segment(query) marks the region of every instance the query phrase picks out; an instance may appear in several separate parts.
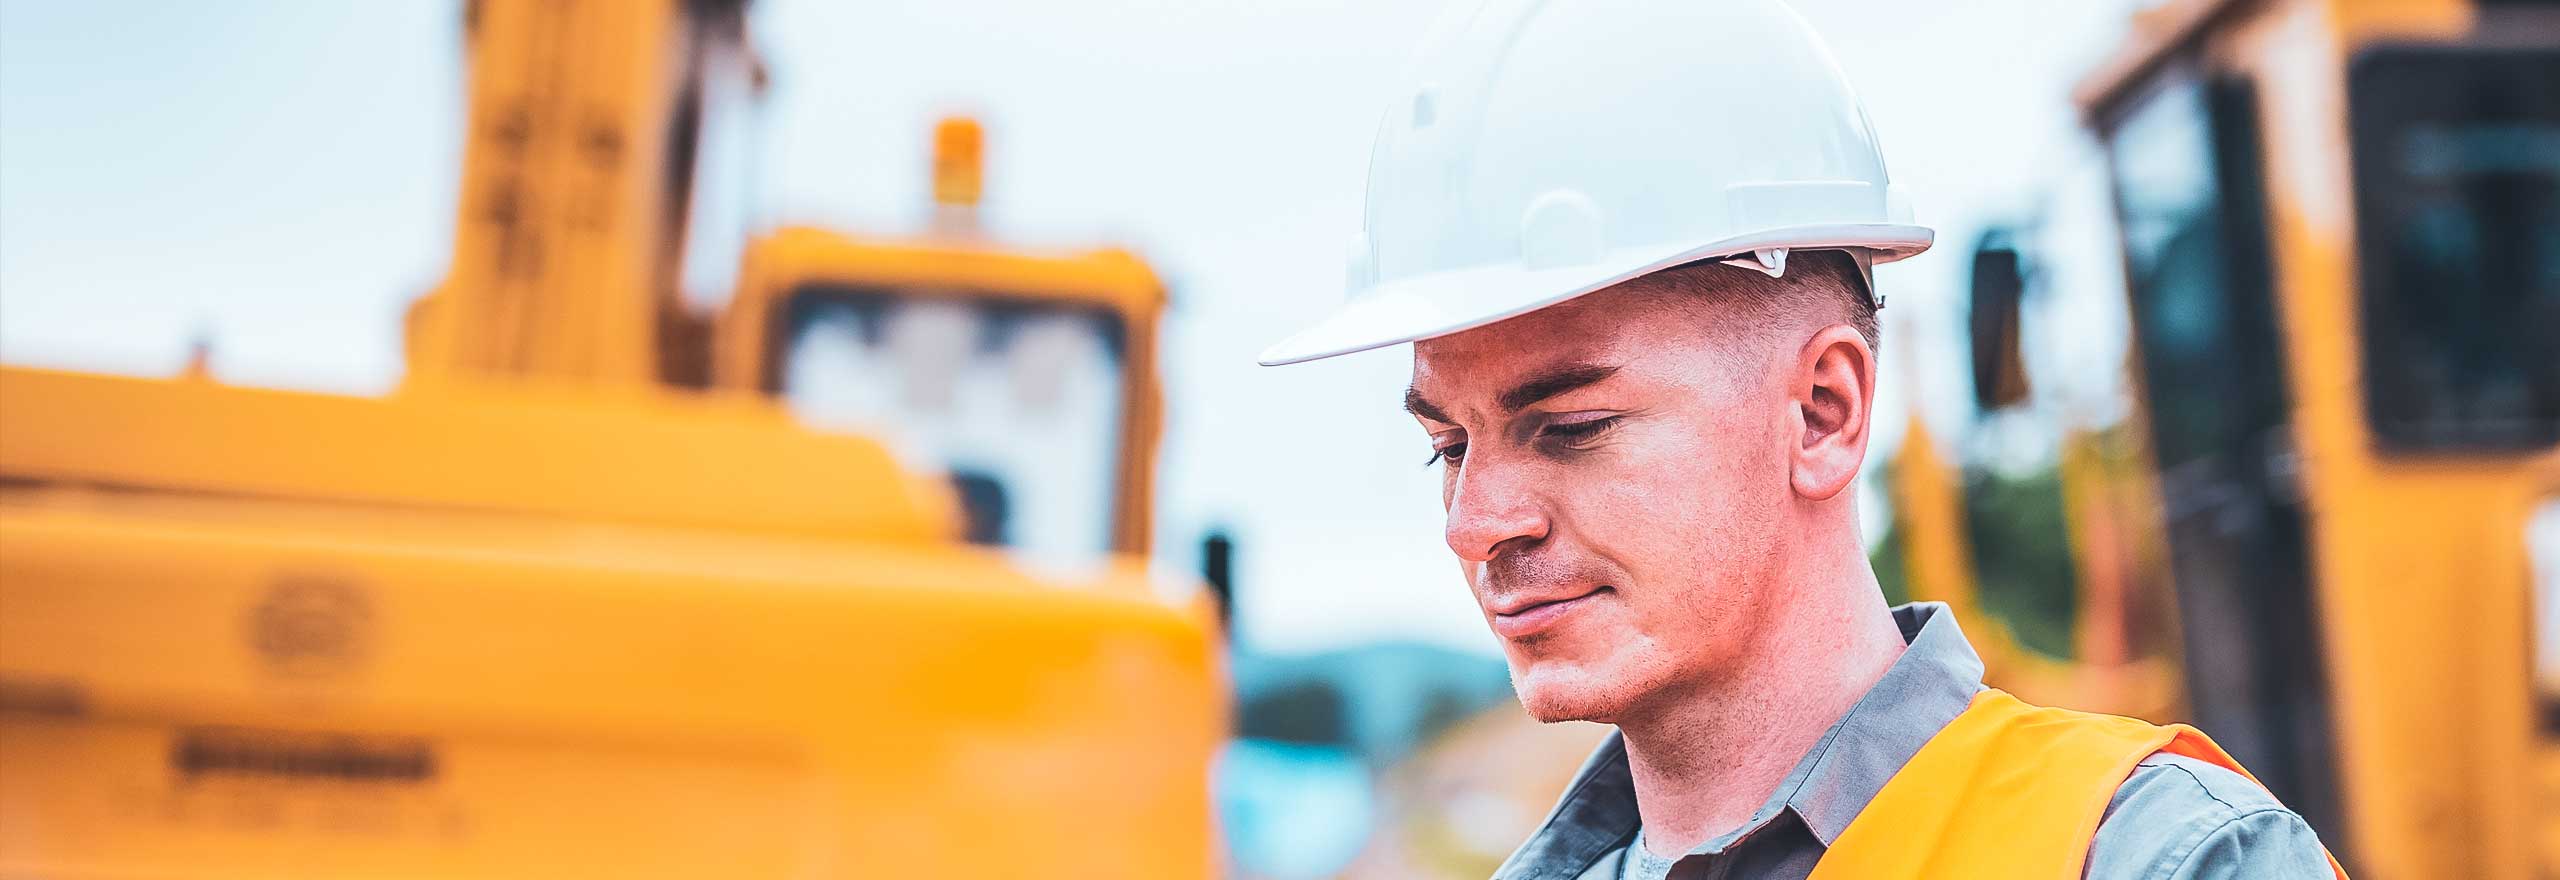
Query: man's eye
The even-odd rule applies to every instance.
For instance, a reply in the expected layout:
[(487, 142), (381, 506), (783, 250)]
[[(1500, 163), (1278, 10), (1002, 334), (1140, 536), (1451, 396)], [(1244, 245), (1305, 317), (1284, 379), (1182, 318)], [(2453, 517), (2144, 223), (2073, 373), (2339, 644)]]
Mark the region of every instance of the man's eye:
[(1454, 466), (1462, 461), (1466, 450), (1466, 444), (1462, 442), (1436, 448), (1431, 456), (1426, 462), (1426, 467), (1439, 464), (1445, 461)]
[(1553, 423), (1546, 426), (1542, 432), (1547, 436), (1569, 441), (1577, 441), (1586, 440), (1600, 435), (1618, 424), (1621, 419), (1620, 415), (1569, 423)]

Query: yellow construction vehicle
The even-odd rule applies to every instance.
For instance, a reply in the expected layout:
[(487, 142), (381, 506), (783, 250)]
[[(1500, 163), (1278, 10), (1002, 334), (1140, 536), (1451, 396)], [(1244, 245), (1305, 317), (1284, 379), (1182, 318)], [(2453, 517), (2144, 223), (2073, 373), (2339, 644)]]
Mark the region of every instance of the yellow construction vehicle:
[(1144, 573), (1159, 391), (1152, 358), (1163, 285), (1123, 251), (1031, 252), (988, 242), (965, 221), (977, 189), (978, 128), (962, 120), (940, 129), (937, 232), (903, 241), (793, 228), (726, 244), (739, 266), (725, 303), (688, 305), (686, 255), (722, 233), (696, 221), (704, 125), (762, 87), (740, 0), (481, 0), (467, 4), (469, 100), (459, 227), (450, 273), (408, 316), (408, 378), (388, 397), (356, 398), (226, 387), (197, 375), (164, 381), (0, 368), (0, 876), (1208, 876), (1216, 867), (1207, 769), (1227, 726), (1213, 600)]
[[(2057, 703), (2196, 720), (2309, 819), (2359, 878), (2520, 878), (2560, 874), (2560, 439), (2560, 8), (2548, 3), (2381, 0), (2186, 0), (2146, 11), (2127, 44), (2076, 92), (2097, 147), (2099, 247), (2055, 229), (2073, 210), (2054, 207), (2037, 227), (1986, 238), (1974, 257), (1973, 372), (1983, 415), (1952, 444), (1915, 427), (1894, 463), (1895, 537), (1912, 593), (1974, 603), (1996, 614), (1992, 679)], [(2040, 541), (2068, 555), (2036, 559)]]

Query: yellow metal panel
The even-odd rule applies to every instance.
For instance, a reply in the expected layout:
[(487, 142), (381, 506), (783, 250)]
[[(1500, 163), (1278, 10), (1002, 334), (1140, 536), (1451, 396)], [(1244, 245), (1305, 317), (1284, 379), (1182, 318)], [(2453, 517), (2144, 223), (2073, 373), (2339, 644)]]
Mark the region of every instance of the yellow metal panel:
[(416, 876), (1207, 876), (1211, 865), (1207, 767), (1224, 719), (1209, 615), (1156, 601), (1132, 572), (1052, 585), (1034, 582), (990, 553), (567, 524), (533, 527), (507, 519), (119, 493), (14, 488), (0, 495), (0, 633), (0, 873), (41, 875)]
[(957, 534), (955, 504), (944, 487), (902, 472), (884, 449), (864, 438), (818, 435), (798, 428), (776, 407), (755, 401), (690, 399), (639, 393), (609, 399), (529, 389), (419, 389), (382, 400), (0, 367), (0, 474), (18, 481), (60, 481), (269, 497), (309, 498), (898, 541), (941, 540)]
[(412, 381), (453, 376), (536, 375), (566, 382), (636, 385), (657, 382), (658, 315), (673, 289), (668, 273), (683, 230), (668, 218), (686, 194), (670, 191), (671, 131), (704, 47), (694, 31), (706, 25), (701, 12), (666, 0), (477, 0), (470, 8), (469, 92), (454, 256), (409, 360)]
[[(808, 768), (779, 755), (680, 748), (611, 747), (493, 737), (457, 741), (375, 736), (299, 735), (277, 729), (207, 728), (150, 720), (63, 718), (20, 714), (0, 716), (0, 840), (0, 871), (16, 876), (329, 877), (356, 875), (390, 877), (519, 876), (541, 872), (595, 876), (786, 876), (807, 860)], [(432, 781), (318, 777), (307, 780), (216, 769), (188, 773), (173, 767), (172, 752), (225, 751), (234, 764), (297, 754), (345, 761), (369, 748), (395, 761), (407, 749), (434, 757)]]

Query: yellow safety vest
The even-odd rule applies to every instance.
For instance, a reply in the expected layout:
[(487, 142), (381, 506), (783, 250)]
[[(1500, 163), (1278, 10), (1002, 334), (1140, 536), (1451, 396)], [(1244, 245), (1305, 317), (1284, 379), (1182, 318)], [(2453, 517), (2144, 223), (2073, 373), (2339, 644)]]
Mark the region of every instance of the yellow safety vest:
[[(1836, 839), (1811, 875), (1811, 880), (1900, 880), (1904, 878), (2079, 878), (2093, 838), (2114, 793), (2143, 758), (2163, 751), (2213, 763), (2257, 780), (2202, 733), (2186, 725), (2159, 726), (2129, 718), (2031, 706), (1997, 689), (1978, 693), (1969, 708), (1923, 746)], [(2329, 863), (2340, 880), (2347, 877), (2332, 856)]]

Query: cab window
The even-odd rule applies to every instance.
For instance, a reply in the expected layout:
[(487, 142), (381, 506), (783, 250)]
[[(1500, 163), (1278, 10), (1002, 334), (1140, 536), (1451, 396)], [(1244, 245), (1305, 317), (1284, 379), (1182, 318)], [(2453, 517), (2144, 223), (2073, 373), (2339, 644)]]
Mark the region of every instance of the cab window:
[(1112, 549), (1124, 411), (1125, 333), (1105, 309), (939, 290), (814, 286), (795, 291), (782, 311), (774, 383), (791, 411), (814, 426), (881, 438), (911, 467), (949, 475), (962, 501), (970, 540), (1010, 548), (1027, 561), (1074, 565), (1096, 561)]
[(2349, 92), (2367, 409), (2376, 444), (2386, 451), (2530, 450), (2560, 442), (2560, 50), (2465, 47), (2389, 47), (2362, 54), (2350, 69)]

